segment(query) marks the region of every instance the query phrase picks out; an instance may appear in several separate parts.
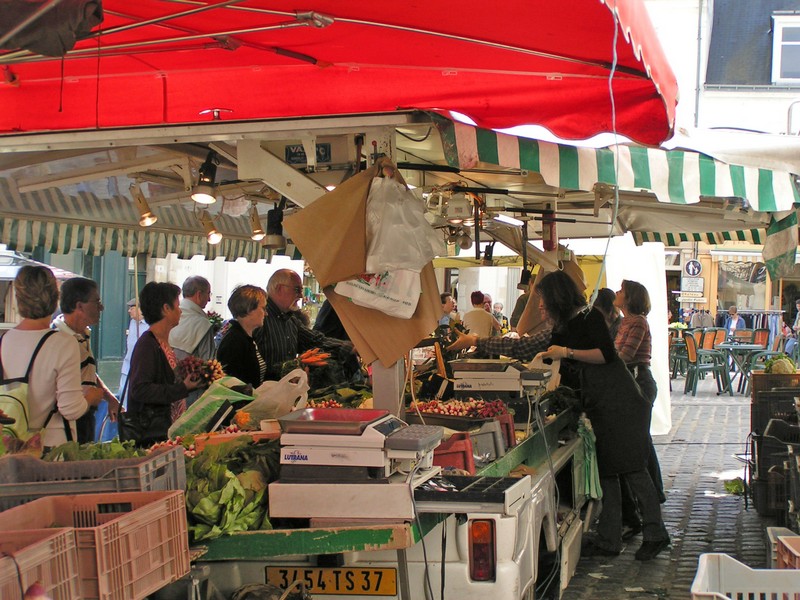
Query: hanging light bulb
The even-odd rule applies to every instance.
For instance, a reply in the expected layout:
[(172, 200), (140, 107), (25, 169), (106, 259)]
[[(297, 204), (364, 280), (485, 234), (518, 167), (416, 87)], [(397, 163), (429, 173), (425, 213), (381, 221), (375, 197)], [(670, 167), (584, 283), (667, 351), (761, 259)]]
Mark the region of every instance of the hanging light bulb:
[(222, 234), (217, 229), (212, 218), (207, 211), (204, 210), (200, 212), (199, 217), (201, 224), (202, 224), (206, 234), (208, 243), (214, 245), (218, 244), (222, 239)]
[(199, 169), (198, 182), (194, 187), (191, 196), (194, 201), (201, 204), (212, 204), (217, 201), (214, 192), (216, 173), (216, 165), (218, 160), (216, 152), (211, 150), (206, 159)]
[(272, 209), (267, 212), (267, 224), (266, 235), (262, 241), (262, 247), (266, 248), (275, 249), (285, 248), (286, 244), (286, 239), (283, 235), (282, 227), (283, 209), (285, 206), (285, 199), (282, 199), (281, 202)]
[(466, 195), (462, 193), (456, 193), (451, 196), (447, 203), (446, 211), (447, 213), (447, 221), (452, 224), (460, 224), (463, 222), (472, 218), (472, 210), (470, 202)]
[(261, 225), (260, 217), (258, 211), (257, 206), (254, 202), (250, 211), (249, 217), (252, 233), (250, 238), (254, 241), (261, 241), (267, 235)]
[(131, 184), (130, 191), (140, 214), (139, 225), (143, 227), (148, 227), (157, 222), (158, 217), (153, 214), (138, 182)]

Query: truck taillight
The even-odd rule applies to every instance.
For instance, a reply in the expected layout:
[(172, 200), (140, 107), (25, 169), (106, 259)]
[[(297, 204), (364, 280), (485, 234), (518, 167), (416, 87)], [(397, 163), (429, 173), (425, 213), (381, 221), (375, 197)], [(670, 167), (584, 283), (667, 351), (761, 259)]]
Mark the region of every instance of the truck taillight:
[(491, 581), (495, 579), (496, 564), (495, 541), (495, 530), (494, 521), (489, 519), (472, 520), (470, 528), (470, 578), (475, 581)]

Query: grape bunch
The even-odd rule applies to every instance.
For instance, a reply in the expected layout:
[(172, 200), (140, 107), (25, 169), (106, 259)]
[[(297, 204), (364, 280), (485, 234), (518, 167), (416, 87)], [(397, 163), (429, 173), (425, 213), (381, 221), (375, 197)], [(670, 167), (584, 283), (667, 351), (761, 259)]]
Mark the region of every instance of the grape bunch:
[(410, 410), (447, 416), (478, 418), (490, 418), (499, 415), (506, 414), (508, 411), (506, 405), (499, 399), (488, 402), (482, 399), (469, 398), (465, 400), (453, 400), (446, 402), (435, 400), (424, 402), (418, 402), (411, 405)]
[(215, 381), (221, 378), (224, 374), (221, 363), (214, 359), (208, 360), (203, 360), (191, 355), (183, 359), (178, 366), (178, 372), (181, 379), (185, 379), (187, 376), (192, 375), (208, 383)]

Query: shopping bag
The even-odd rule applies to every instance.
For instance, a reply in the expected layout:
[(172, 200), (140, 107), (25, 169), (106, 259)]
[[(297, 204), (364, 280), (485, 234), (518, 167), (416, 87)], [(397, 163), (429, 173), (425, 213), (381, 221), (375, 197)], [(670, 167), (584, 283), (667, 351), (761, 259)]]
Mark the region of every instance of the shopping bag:
[(296, 409), (305, 408), (307, 402), (309, 386), (307, 373), (301, 369), (295, 369), (278, 381), (270, 380), (264, 382), (254, 392), (255, 400), (240, 409), (250, 415), (250, 422), (256, 423), (266, 419), (276, 419)]
[(212, 383), (195, 402), (182, 413), (171, 425), (168, 432), (169, 437), (206, 432), (211, 419), (215, 417), (225, 402), (238, 407), (244, 402), (251, 401), (253, 397), (236, 391), (230, 388), (245, 385), (242, 381), (234, 377), (226, 376)]
[(394, 317), (405, 319), (410, 319), (414, 314), (421, 294), (421, 282), (419, 273), (409, 270), (397, 270), (378, 273), (366, 273), (355, 279), (337, 283), (335, 287), (336, 293), (349, 298), (354, 303), (360, 306), (374, 309)]
[(382, 273), (387, 271), (408, 270), (419, 273), (426, 264), (438, 256), (447, 254), (442, 234), (433, 229), (425, 218), (423, 205), (405, 185), (392, 178), (375, 177), (372, 181), (367, 199), (366, 216), (366, 236), (367, 242), (366, 271), (372, 273)]

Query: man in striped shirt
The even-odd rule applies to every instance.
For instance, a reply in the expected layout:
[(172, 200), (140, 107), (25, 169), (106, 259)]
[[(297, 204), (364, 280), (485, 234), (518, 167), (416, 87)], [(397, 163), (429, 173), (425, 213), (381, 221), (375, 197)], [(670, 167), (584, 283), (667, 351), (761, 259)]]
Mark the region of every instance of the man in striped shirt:
[(330, 338), (301, 324), (292, 314), (292, 309), (303, 296), (303, 286), (299, 275), (291, 269), (280, 269), (273, 274), (267, 285), (268, 298), (263, 326), (255, 331), (253, 336), (259, 351), (267, 364), (266, 379), (279, 380), (281, 375), (281, 365), (286, 361), (311, 348), (340, 349), (350, 352), (354, 350), (351, 342)]
[[(60, 292), (60, 307), (62, 314), (53, 321), (52, 327), (74, 336), (79, 343), (81, 364), (81, 379), (84, 395), (91, 407), (99, 398), (108, 402), (108, 413), (110, 421), (116, 421), (119, 408), (118, 400), (98, 375), (96, 369), (96, 362), (90, 346), (90, 326), (98, 324), (103, 307), (96, 281), (80, 277), (76, 277), (63, 282)], [(94, 442), (95, 438), (95, 408), (92, 408), (76, 421), (78, 443)]]

